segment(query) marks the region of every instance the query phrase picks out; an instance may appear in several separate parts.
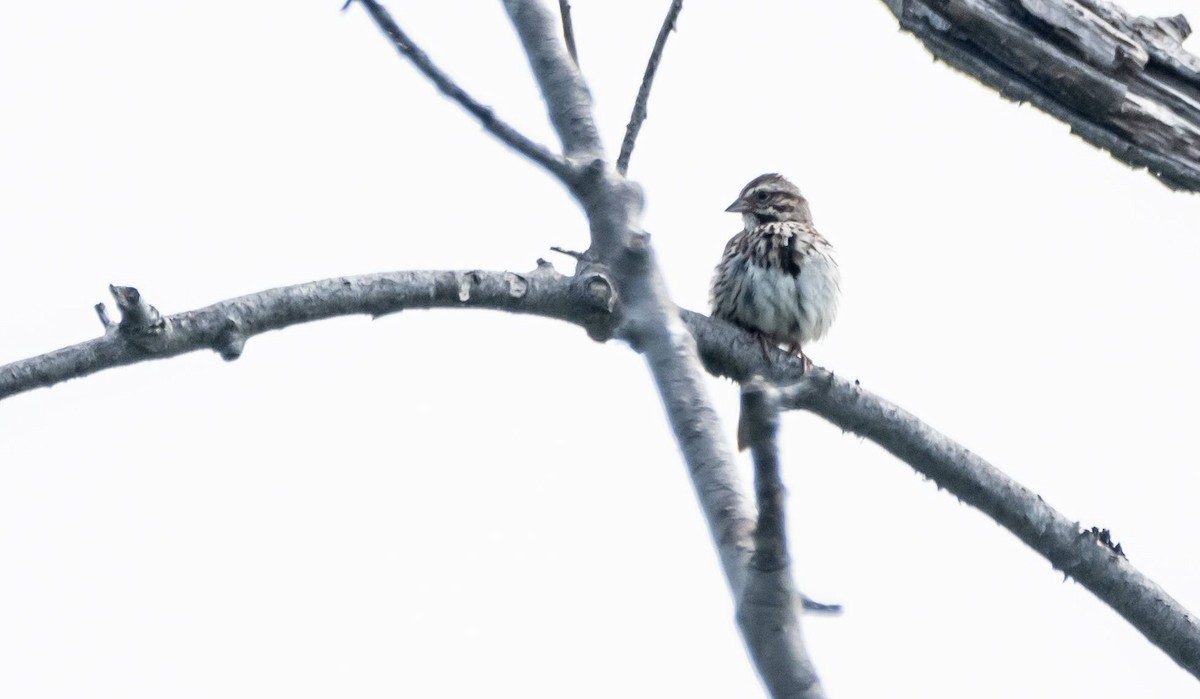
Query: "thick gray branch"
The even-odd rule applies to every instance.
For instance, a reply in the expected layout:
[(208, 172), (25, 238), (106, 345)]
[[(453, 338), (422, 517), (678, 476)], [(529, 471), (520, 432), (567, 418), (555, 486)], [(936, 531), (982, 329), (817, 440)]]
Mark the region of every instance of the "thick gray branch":
[[(736, 598), (742, 586), (749, 549), (753, 511), (742, 492), (733, 455), (724, 441), (717, 416), (708, 397), (694, 341), (680, 320), (678, 309), (669, 298), (649, 244), (649, 236), (640, 230), (641, 191), (617, 172), (603, 158), (603, 149), (594, 123), (591, 100), (582, 76), (564, 49), (549, 11), (537, 0), (503, 0), (521, 40), (551, 116), (568, 155), (593, 157), (573, 191), (588, 215), (592, 243), (589, 256), (610, 268), (621, 306), (622, 318), (619, 333), (645, 356), (696, 489), (726, 575)], [(586, 269), (589, 261), (583, 260), (579, 268)]]
[(755, 467), (755, 488), (758, 513), (754, 536), (754, 551), (750, 559), (746, 583), (737, 607), (738, 620), (749, 650), (773, 697), (795, 697), (799, 699), (821, 699), (825, 696), (803, 641), (799, 621), (801, 597), (795, 592), (785, 526), (785, 489), (781, 477), (777, 442), (779, 399), (777, 390), (758, 376), (742, 387), (741, 415), (745, 441), (751, 450)]
[[(1037, 496), (967, 450), (897, 406), (819, 367), (802, 374), (799, 361), (777, 350), (766, 363), (753, 336), (729, 324), (689, 311), (680, 313), (708, 371), (743, 383), (757, 374), (784, 388), (785, 407), (804, 408), (847, 430), (874, 441), (966, 503), (982, 510), (1067, 574), (1074, 577), (1195, 676), (1200, 677), (1200, 628), (1188, 611), (1124, 559)], [(111, 368), (206, 349), (224, 350), (230, 336), (242, 338), (328, 317), (357, 314), (380, 315), (413, 308), (489, 308), (565, 320), (584, 327), (596, 339), (608, 338), (616, 321), (612, 287), (603, 271), (595, 268), (575, 277), (564, 277), (545, 264), (528, 274), (475, 271), (418, 271), (343, 277), (269, 290), (163, 318), (168, 339), (158, 351), (147, 350), (108, 323), (105, 336), (0, 367), (0, 399)], [(735, 475), (715, 460), (690, 465), (705, 513), (721, 543), (722, 562), (732, 558), (742, 568), (749, 564), (754, 514)], [(721, 514), (709, 510), (723, 504), (731, 509)], [(675, 428), (688, 433), (686, 421)]]
[[(331, 317), (364, 314), (375, 317), (407, 309), (436, 308), (484, 308), (532, 314), (574, 322), (586, 328), (596, 339), (610, 337), (615, 297), (607, 277), (599, 272), (573, 277), (561, 276), (547, 263), (527, 274), (469, 271), (412, 271), (341, 277), (267, 290), (159, 319), (152, 343), (147, 343), (147, 330), (135, 325), (106, 325), (105, 336), (0, 367), (0, 399), (115, 367), (207, 349), (215, 350), (229, 360), (240, 355), (247, 338), (272, 330)], [(135, 288), (117, 287), (129, 291), (141, 298)]]
[(717, 416), (708, 397), (694, 339), (682, 322), (675, 306), (670, 303), (650, 250), (643, 237), (637, 237), (613, 270), (624, 316), (617, 332), (646, 358), (686, 463), (735, 599), (739, 597), (743, 588), (752, 547), (751, 535), (754, 524), (754, 509), (744, 494), (744, 485), (738, 475), (733, 454), (724, 440)]
[(1200, 191), (1200, 58), (1182, 49), (1181, 42), (1191, 31), (1184, 16), (1156, 19), (1134, 16), (1107, 0), (884, 0), (904, 29), (912, 32), (938, 58), (983, 82), (1010, 99), (1029, 102), (1071, 126), (1073, 132), (1131, 166), (1144, 167), (1171, 188)]
[(1065, 573), (1085, 586), (1194, 676), (1200, 678), (1200, 624), (1182, 605), (1133, 567), (1120, 551), (1093, 531), (1082, 531), (1078, 523), (1065, 517), (1035, 493), (1021, 485), (978, 456), (927, 425), (903, 409), (861, 388), (858, 384), (816, 368), (800, 382), (782, 390), (784, 405), (812, 411), (843, 429), (872, 440), (968, 504), (986, 513)]
[[(590, 94), (577, 66), (564, 49), (550, 12), (538, 0), (503, 0), (518, 34), (568, 159), (590, 161), (581, 179), (570, 189), (588, 215), (592, 246), (579, 268), (584, 271), (594, 260), (610, 268), (621, 307), (622, 318), (618, 332), (645, 356), (690, 474), (735, 599), (740, 600), (747, 574), (751, 510), (741, 489), (734, 461), (705, 388), (705, 380), (693, 338), (682, 323), (678, 309), (670, 299), (649, 243), (649, 236), (640, 229), (641, 191), (607, 163), (594, 120)], [(791, 657), (780, 636), (759, 636), (767, 645), (765, 652), (780, 662), (756, 666), (769, 687), (789, 686), (774, 674), (792, 671), (783, 665)]]
[(504, 0), (504, 5), (517, 31), (546, 104), (551, 122), (561, 140), (564, 152), (569, 159), (587, 160), (602, 157), (603, 149), (594, 121), (590, 94), (575, 62), (568, 53), (550, 12), (537, 0)]
[(1049, 505), (1042, 498), (903, 409), (861, 388), (857, 382), (838, 376), (816, 366), (804, 374), (799, 360), (775, 350), (767, 364), (750, 335), (728, 324), (685, 310), (682, 317), (695, 335), (706, 367), (712, 372), (743, 383), (758, 374), (783, 387), (783, 406), (811, 411), (839, 427), (872, 440), (964, 502), (984, 512), (1065, 573), (1074, 578), (1124, 618), (1190, 673), (1200, 679), (1200, 624), (1191, 613), (1115, 551)]

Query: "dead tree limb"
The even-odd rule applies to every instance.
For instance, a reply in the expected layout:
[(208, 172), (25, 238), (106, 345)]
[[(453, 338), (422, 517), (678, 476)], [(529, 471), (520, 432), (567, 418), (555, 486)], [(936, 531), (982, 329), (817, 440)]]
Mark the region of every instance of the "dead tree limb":
[(772, 696), (802, 699), (823, 699), (825, 695), (803, 640), (799, 623), (801, 598), (795, 590), (785, 522), (786, 490), (781, 477), (777, 440), (779, 417), (779, 395), (777, 390), (758, 376), (742, 386), (741, 411), (746, 443), (751, 450), (755, 468), (755, 488), (758, 513), (754, 535), (754, 551), (749, 561), (747, 581), (737, 606), (737, 614), (749, 650), (757, 666), (771, 668), (762, 674)]
[[(873, 441), (965, 503), (983, 511), (1066, 574), (1080, 582), (1194, 676), (1200, 678), (1200, 626), (1193, 615), (1106, 543), (979, 457), (894, 404), (817, 366), (803, 373), (799, 360), (775, 349), (767, 362), (752, 335), (727, 323), (685, 310), (680, 312), (708, 372), (744, 383), (757, 374), (782, 388), (782, 407), (811, 411), (844, 430)], [(164, 342), (152, 347), (121, 331), (119, 323), (108, 322), (101, 337), (0, 367), (0, 399), (107, 369), (208, 349), (234, 360), (249, 337), (270, 331), (330, 317), (361, 314), (377, 317), (407, 309), (479, 308), (542, 316), (581, 325), (594, 339), (605, 339), (624, 326), (609, 277), (599, 266), (577, 276), (563, 276), (543, 261), (530, 273), (475, 271), (412, 271), (333, 278), (251, 294), (183, 313), (160, 317)], [(721, 556), (733, 556), (741, 566), (737, 590), (744, 590), (753, 547), (754, 511), (737, 489), (730, 491), (728, 503), (739, 508), (709, 521), (725, 543)], [(741, 488), (735, 475), (699, 470), (697, 486)], [(722, 500), (704, 502), (706, 511)], [(236, 342), (237, 353), (225, 349)]]
[(578, 68), (568, 54), (550, 15), (540, 3), (518, 0), (505, 0), (503, 4), (517, 32), (544, 100), (552, 126), (558, 135), (567, 158), (586, 161), (603, 157), (603, 148), (592, 114), (591, 95)]
[(976, 454), (958, 444), (903, 409), (861, 388), (858, 384), (818, 368), (782, 392), (784, 406), (812, 411), (844, 430), (870, 439), (968, 504), (984, 512), (1046, 558), (1058, 570), (1081, 583), (1190, 673), (1200, 679), (1200, 622), (1174, 598), (1134, 568), (1112, 541), (1062, 515), (1035, 493), (1015, 481)]
[[(584, 79), (560, 35), (560, 24), (539, 0), (504, 0), (503, 4), (521, 42), (545, 104), (550, 121), (559, 138), (572, 177), (565, 182), (586, 213), (591, 241), (587, 260), (581, 261), (581, 272), (594, 261), (607, 266), (622, 310), (618, 333), (645, 357), (685, 460), (735, 600), (739, 598), (746, 579), (752, 512), (738, 477), (733, 454), (725, 443), (717, 415), (708, 397), (696, 347), (667, 292), (647, 235), (638, 225), (642, 209), (641, 189), (629, 181), (608, 162), (594, 119), (591, 96)], [(765, 673), (777, 671), (779, 665), (757, 666), (769, 686), (776, 684)], [(371, 13), (376, 22), (391, 19), (380, 9)], [(395, 39), (399, 32), (384, 26), (384, 32)], [(419, 55), (401, 50), (415, 64)], [(369, 8), (379, 6), (372, 0), (359, 0)]]
[[(0, 399), (115, 367), (209, 349), (229, 360), (238, 359), (248, 339), (265, 332), (333, 317), (361, 314), (378, 317), (403, 310), (430, 308), (481, 308), (519, 312), (570, 321), (584, 328), (596, 339), (610, 338), (615, 317), (615, 296), (607, 276), (598, 270), (582, 276), (565, 277), (541, 260), (537, 268), (529, 273), (462, 271), (410, 271), (339, 277), (267, 290), (224, 301), (199, 309), (162, 317), (155, 311), (156, 323), (127, 322), (141, 316), (122, 309), (122, 323), (105, 323), (103, 336), (39, 356), (0, 366)], [(145, 305), (143, 294), (131, 287), (113, 288)]]
[[(566, 181), (588, 215), (592, 238), (591, 258), (582, 262), (582, 273), (567, 279), (543, 268), (527, 275), (488, 275), (482, 272), (404, 273), (327, 280), (234, 299), (188, 314), (162, 317), (131, 287), (114, 289), (123, 321), (105, 323), (105, 337), (0, 368), (0, 397), (111, 367), (212, 347), (228, 359), (239, 355), (248, 336), (293, 324), (348, 313), (383, 314), (410, 307), (469, 305), (533, 312), (582, 324), (596, 337), (620, 336), (645, 355), (686, 461), (735, 599), (740, 603), (753, 579), (755, 518), (705, 392), (696, 347), (710, 370), (743, 379), (756, 371), (777, 384), (794, 384), (785, 391), (790, 405), (806, 408), (875, 440), (970, 503), (982, 508), (1070, 575), (1074, 575), (1192, 673), (1200, 677), (1200, 635), (1190, 615), (1108, 548), (1048, 507), (1011, 512), (980, 496), (984, 489), (1023, 503), (1033, 494), (985, 469), (980, 477), (962, 475), (978, 464), (962, 458), (970, 453), (930, 430), (909, 430), (915, 418), (860, 390), (852, 403), (848, 383), (816, 368), (801, 377), (799, 364), (779, 356), (765, 364), (748, 334), (695, 314), (681, 313), (668, 298), (645, 231), (639, 229), (641, 193), (605, 160), (585, 82), (563, 46), (548, 12), (533, 0), (505, 0), (505, 5), (526, 51), (566, 157), (555, 155), (508, 128), (447, 78), (401, 33), (380, 25), (399, 50), (499, 138)], [(929, 0), (953, 17), (956, 8), (994, 5), (1001, 0)], [(788, 658), (790, 639), (764, 635), (775, 646), (759, 650), (774, 658)], [(769, 687), (785, 686), (773, 664), (757, 665)], [(1084, 95), (1104, 105), (1106, 82)], [(1040, 80), (1048, 80), (1034, 65), (1011, 58)], [(1186, 180), (1158, 172), (1165, 182), (1177, 184)], [(1006, 51), (1003, 41), (991, 45), (996, 54)], [(608, 271), (600, 274), (592, 260), (605, 264)], [(371, 13), (379, 23), (387, 13)]]
[(1180, 44), (1192, 30), (1183, 15), (1156, 19), (1133, 15), (1108, 0), (884, 0), (903, 28), (918, 37), (933, 55), (992, 88), (1008, 99), (1029, 103), (1069, 125), (1074, 133), (1130, 166), (1144, 168), (1172, 189), (1200, 191), (1200, 57), (1187, 52)]
[(642, 205), (640, 190), (617, 173), (605, 159), (592, 114), (591, 101), (584, 80), (566, 54), (547, 12), (537, 0), (505, 0), (504, 4), (521, 39), (555, 127), (567, 153), (589, 153), (594, 157), (576, 194), (589, 218), (592, 257), (610, 268), (623, 316), (617, 332), (646, 358), (689, 470), (734, 596), (743, 586), (754, 512), (743, 492), (732, 452), (724, 442), (717, 416), (708, 398), (694, 342), (668, 295), (646, 234), (638, 225)]

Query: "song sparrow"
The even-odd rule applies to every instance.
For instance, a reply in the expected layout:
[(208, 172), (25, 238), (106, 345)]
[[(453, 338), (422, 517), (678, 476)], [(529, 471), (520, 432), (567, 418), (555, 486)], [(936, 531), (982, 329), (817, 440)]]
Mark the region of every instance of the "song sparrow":
[(832, 246), (814, 228), (808, 203), (796, 186), (779, 174), (764, 174), (747, 183), (738, 198), (726, 211), (743, 214), (744, 229), (731, 238), (715, 271), (710, 296), (713, 315), (732, 322), (754, 333), (767, 357), (768, 344), (788, 344), (788, 351), (799, 355), (806, 366), (810, 362), (803, 352), (803, 346), (822, 337), (830, 327), (837, 312), (840, 289), (840, 271), (832, 256)]

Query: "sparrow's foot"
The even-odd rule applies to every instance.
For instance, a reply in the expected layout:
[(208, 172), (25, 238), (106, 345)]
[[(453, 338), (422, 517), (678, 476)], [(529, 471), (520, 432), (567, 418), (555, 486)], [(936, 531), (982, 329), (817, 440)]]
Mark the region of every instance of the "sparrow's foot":
[(812, 366), (812, 361), (802, 350), (800, 342), (795, 342), (790, 344), (788, 349), (789, 353), (799, 358), (802, 366), (802, 373), (806, 373), (808, 369)]
[(770, 362), (769, 347), (773, 344), (765, 335), (759, 332), (754, 332), (754, 335), (758, 342), (764, 359), (769, 365)]

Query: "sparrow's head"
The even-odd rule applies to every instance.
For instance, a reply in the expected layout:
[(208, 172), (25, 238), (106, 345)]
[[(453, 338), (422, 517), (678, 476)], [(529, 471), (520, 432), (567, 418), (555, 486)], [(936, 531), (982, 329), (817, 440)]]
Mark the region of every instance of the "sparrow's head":
[(801, 194), (799, 188), (779, 174), (771, 173), (756, 177), (744, 187), (738, 199), (724, 211), (742, 213), (747, 229), (763, 223), (779, 221), (794, 221), (811, 223), (811, 214), (807, 201)]

